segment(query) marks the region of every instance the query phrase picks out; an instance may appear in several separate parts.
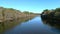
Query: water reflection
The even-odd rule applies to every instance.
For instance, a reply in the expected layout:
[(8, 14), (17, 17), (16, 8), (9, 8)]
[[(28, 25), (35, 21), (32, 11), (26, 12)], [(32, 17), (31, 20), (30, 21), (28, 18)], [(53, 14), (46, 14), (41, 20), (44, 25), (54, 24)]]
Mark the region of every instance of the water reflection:
[(19, 24), (20, 26), (20, 24), (32, 19), (34, 17), (30, 18), (21, 18), (14, 20), (9, 20), (1, 23), (0, 26), (0, 34), (5, 30), (12, 28), (17, 25)]
[(46, 24), (52, 27), (51, 30), (55, 31), (60, 33), (60, 22), (59, 21), (49, 20), (42, 20), (44, 24)]
[[(52, 28), (50, 26), (43, 24), (42, 20), (41, 20), (40, 16), (38, 16), (32, 19), (33, 19), (25, 22), (22, 22), (18, 25), (12, 28), (4, 31), (3, 34), (60, 34), (60, 33), (57, 33), (57, 32), (60, 32), (56, 30), (55, 28)], [(57, 31), (57, 32), (53, 32), (53, 31)], [(52, 30), (54, 30), (52, 31)], [(46, 21), (45, 21), (46, 22)]]

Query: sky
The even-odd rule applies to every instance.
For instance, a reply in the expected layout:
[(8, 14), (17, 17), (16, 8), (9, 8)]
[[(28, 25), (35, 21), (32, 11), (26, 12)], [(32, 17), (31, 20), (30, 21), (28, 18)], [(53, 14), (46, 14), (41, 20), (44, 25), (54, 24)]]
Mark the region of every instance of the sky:
[(22, 11), (27, 11), (37, 13), (41, 13), (43, 10), (48, 9), (54, 9), (60, 7), (60, 0), (0, 0), (0, 7), (11, 8), (12, 8)]

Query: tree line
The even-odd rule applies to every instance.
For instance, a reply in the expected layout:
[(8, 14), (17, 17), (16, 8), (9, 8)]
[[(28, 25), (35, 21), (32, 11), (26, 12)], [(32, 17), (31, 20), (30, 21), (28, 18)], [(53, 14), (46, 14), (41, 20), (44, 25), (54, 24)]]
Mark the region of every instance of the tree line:
[(60, 8), (57, 8), (55, 9), (50, 10), (48, 9), (43, 10), (42, 14), (44, 14), (50, 17), (55, 17), (59, 18), (60, 16)]

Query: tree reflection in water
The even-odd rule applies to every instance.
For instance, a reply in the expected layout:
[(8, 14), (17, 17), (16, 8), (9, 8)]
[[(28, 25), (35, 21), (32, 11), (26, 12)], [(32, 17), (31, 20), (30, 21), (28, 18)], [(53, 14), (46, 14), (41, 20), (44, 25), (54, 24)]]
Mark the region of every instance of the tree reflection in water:
[(60, 21), (52, 20), (43, 20), (42, 18), (43, 24), (47, 24), (47, 25), (51, 26), (53, 31), (56, 31), (60, 32)]
[(27, 21), (32, 19), (34, 17), (29, 17), (31, 18), (20, 18), (16, 20), (15, 19), (13, 20), (9, 20), (4, 22), (4, 26), (2, 22), (0, 25), (0, 34), (5, 30), (12, 28), (17, 25)]

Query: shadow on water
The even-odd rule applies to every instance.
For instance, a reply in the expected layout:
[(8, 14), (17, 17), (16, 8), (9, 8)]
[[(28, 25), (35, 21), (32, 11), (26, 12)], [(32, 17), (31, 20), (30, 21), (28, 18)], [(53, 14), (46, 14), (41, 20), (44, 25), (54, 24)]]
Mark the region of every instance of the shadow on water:
[(52, 27), (51, 30), (55, 31), (60, 33), (60, 21), (52, 20), (46, 19), (42, 19), (44, 25), (45, 24), (46, 24)]
[[(19, 19), (17, 22), (16, 21), (14, 21), (14, 24), (16, 22), (16, 23), (20, 23), (17, 26), (14, 25), (15, 27), (12, 28), (4, 31), (3, 34), (57, 34), (57, 33), (60, 34), (60, 33), (57, 32), (60, 32), (59, 28), (56, 25), (50, 23), (52, 23), (46, 20), (41, 20), (41, 17), (40, 16), (36, 16), (35, 18), (32, 19), (31, 17), (31, 20), (30, 19), (28, 19), (26, 21), (24, 21), (25, 19), (24, 18), (21, 18), (22, 20), (20, 21)], [(48, 24), (48, 25), (45, 25), (45, 24)], [(49, 26), (49, 25), (51, 25)], [(28, 20), (28, 21), (27, 21)], [(21, 21), (22, 21), (22, 22)], [(8, 22), (7, 23), (8, 23)], [(50, 26), (51, 26), (51, 27)]]
[(30, 20), (34, 17), (31, 18), (20, 18), (16, 20), (8, 20), (4, 22), (1, 22), (0, 25), (0, 34), (5, 31), (5, 30), (10, 29), (19, 24), (20, 26), (20, 24)]

